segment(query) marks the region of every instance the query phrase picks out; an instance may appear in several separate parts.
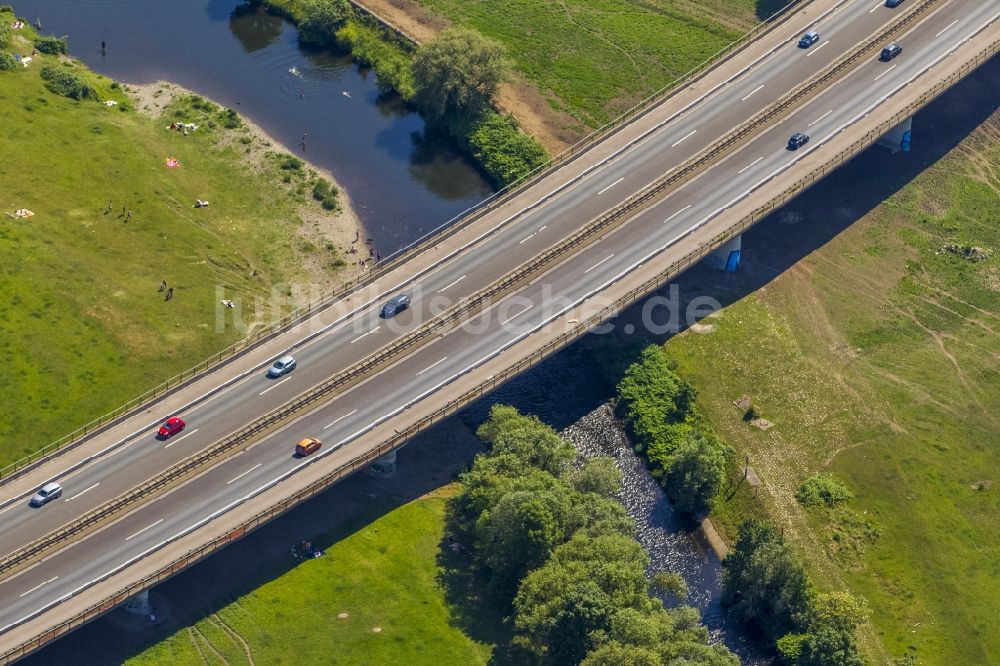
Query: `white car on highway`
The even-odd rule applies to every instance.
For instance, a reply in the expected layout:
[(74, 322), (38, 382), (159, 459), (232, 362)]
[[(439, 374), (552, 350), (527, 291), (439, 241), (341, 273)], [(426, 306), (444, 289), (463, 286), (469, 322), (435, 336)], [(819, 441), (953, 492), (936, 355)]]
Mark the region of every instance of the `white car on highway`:
[(277, 360), (267, 371), (267, 376), (271, 378), (276, 378), (288, 373), (295, 369), (296, 365), (296, 360), (290, 355), (286, 355)]

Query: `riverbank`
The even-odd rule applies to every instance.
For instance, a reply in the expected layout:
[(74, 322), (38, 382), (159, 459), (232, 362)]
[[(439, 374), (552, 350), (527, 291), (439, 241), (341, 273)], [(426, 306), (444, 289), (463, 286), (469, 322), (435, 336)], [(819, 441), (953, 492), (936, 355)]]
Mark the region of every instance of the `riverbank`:
[[(0, 288), (5, 296), (0, 308), (0, 357), (9, 371), (0, 376), (0, 392), (7, 397), (0, 418), (0, 465), (16, 460), (207, 357), (295, 306), (296, 302), (341, 281), (349, 273), (349, 241), (356, 232), (356, 217), (330, 215), (311, 194), (313, 176), (303, 162), (276, 153), (234, 113), (202, 100), (196, 129), (173, 131), (149, 113), (119, 85), (60, 53), (46, 54), (33, 43), (39, 37), (29, 25), (13, 30), (14, 14), (0, 10), (0, 53), (17, 67), (0, 71), (0, 110), (8, 132), (0, 146), (0, 184), (5, 215), (0, 217)], [(242, 304), (243, 326), (218, 325), (220, 300), (236, 299)], [(256, 163), (247, 157), (261, 150), (272, 156)], [(318, 238), (335, 234), (342, 244)]]

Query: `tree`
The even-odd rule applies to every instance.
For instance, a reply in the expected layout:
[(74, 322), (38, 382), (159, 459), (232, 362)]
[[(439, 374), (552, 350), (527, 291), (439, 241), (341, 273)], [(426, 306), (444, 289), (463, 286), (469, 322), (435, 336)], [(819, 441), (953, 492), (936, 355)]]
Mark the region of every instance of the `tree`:
[(605, 497), (612, 498), (616, 497), (621, 490), (623, 479), (622, 473), (611, 457), (602, 456), (588, 459), (582, 468), (574, 472), (569, 478), (571, 485), (580, 492), (589, 493), (596, 493)]
[(450, 28), (433, 40), (419, 46), (413, 62), (413, 74), (417, 90), (416, 101), (421, 108), (435, 120), (460, 117), (468, 118), (474, 116), (488, 105), (502, 81), (507, 78), (509, 67), (505, 59), (503, 46), (473, 30), (462, 28)]
[(812, 599), (804, 621), (810, 632), (806, 634), (795, 634), (798, 644), (793, 661), (788, 646), (793, 643), (787, 636), (779, 640), (779, 649), (787, 662), (799, 666), (859, 666), (863, 663), (854, 635), (856, 628), (868, 618), (867, 603), (845, 592), (818, 593)]
[(582, 493), (574, 492), (572, 498), (572, 508), (567, 527), (567, 537), (579, 531), (583, 531), (590, 536), (596, 536), (608, 534), (616, 534), (632, 538), (635, 532), (635, 522), (627, 513), (624, 507), (619, 501), (594, 493)]
[(630, 366), (617, 387), (619, 412), (627, 421), (637, 444), (654, 467), (665, 468), (669, 457), (691, 431), (691, 425), (687, 421), (692, 411), (694, 399), (694, 389), (685, 384), (672, 369), (670, 362), (662, 348), (657, 345), (650, 345), (643, 350), (638, 361)]
[(693, 515), (698, 515), (708, 511), (724, 481), (727, 459), (731, 452), (728, 446), (712, 433), (695, 432), (682, 443), (670, 458), (663, 482), (664, 487), (674, 506), (680, 511)]
[(569, 492), (541, 492), (518, 491), (505, 495), (490, 509), (484, 512), (477, 523), (478, 544), (475, 553), (477, 558), (489, 571), (497, 590), (511, 598), (524, 575), (545, 562), (552, 550), (566, 540), (566, 527), (571, 507)]
[(846, 632), (834, 626), (824, 626), (809, 635), (803, 646), (801, 655), (798, 660), (796, 666), (863, 666), (864, 662), (860, 655), (857, 644), (852, 632)]
[(303, 4), (301, 11), (301, 17), (298, 24), (299, 39), (302, 43), (320, 46), (328, 45), (334, 42), (336, 30), (351, 16), (351, 6), (348, 0), (307, 0)]
[(740, 525), (738, 538), (733, 550), (723, 562), (723, 602), (737, 619), (746, 624), (755, 624), (773, 640), (787, 633), (801, 630), (803, 626), (803, 614), (808, 610), (811, 599), (811, 587), (803, 565), (771, 523), (759, 520), (749, 520)]
[(553, 428), (541, 422), (537, 417), (522, 415), (516, 408), (505, 405), (494, 405), (491, 409), (489, 419), (481, 425), (477, 431), (477, 435), (491, 446), (490, 456), (511, 455), (524, 461), (526, 464), (559, 476), (570, 462), (576, 459), (576, 450), (557, 434)]

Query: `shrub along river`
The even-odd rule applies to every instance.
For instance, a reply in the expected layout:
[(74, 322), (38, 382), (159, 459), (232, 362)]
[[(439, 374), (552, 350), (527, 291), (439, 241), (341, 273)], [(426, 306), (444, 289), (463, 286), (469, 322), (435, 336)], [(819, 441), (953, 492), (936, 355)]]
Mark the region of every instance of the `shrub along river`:
[[(287, 146), (297, 146), (304, 131), (308, 136), (305, 158), (331, 171), (347, 190), (368, 232), (384, 254), (400, 248), (488, 196), (493, 191), (475, 167), (440, 137), (426, 134), (423, 119), (393, 98), (379, 94), (373, 73), (354, 64), (347, 54), (300, 50), (293, 24), (261, 11), (233, 15), (242, 0), (15, 0), (15, 11), (30, 21), (40, 20), (42, 32), (69, 37), (70, 52), (91, 68), (118, 81), (138, 83), (166, 80), (189, 88), (246, 116)], [(715, 638), (735, 649), (746, 662), (761, 660), (726, 622), (718, 603), (721, 573), (719, 561), (691, 526), (679, 521), (606, 405), (607, 389), (586, 372), (579, 345), (574, 345), (459, 416), (474, 426), (485, 417), (485, 409), (494, 401), (509, 402), (563, 429), (584, 455), (612, 455), (624, 471), (627, 490), (622, 498), (638, 524), (640, 540), (649, 551), (654, 572), (665, 569), (682, 572), (690, 588), (689, 601), (701, 609)]]

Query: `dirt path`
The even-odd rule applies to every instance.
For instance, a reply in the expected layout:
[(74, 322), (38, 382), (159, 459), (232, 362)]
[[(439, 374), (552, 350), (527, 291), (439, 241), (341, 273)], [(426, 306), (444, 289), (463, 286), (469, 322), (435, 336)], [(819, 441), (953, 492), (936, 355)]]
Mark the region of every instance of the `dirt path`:
[[(534, 137), (554, 156), (583, 138), (579, 122), (568, 114), (554, 109), (541, 91), (523, 76), (515, 72), (510, 80), (502, 85), (496, 100), (497, 106), (515, 117), (525, 132)], [(412, 39), (421, 42), (431, 40), (451, 25), (447, 19), (430, 11), (415, 0), (351, 0), (357, 5), (373, 14)]]

